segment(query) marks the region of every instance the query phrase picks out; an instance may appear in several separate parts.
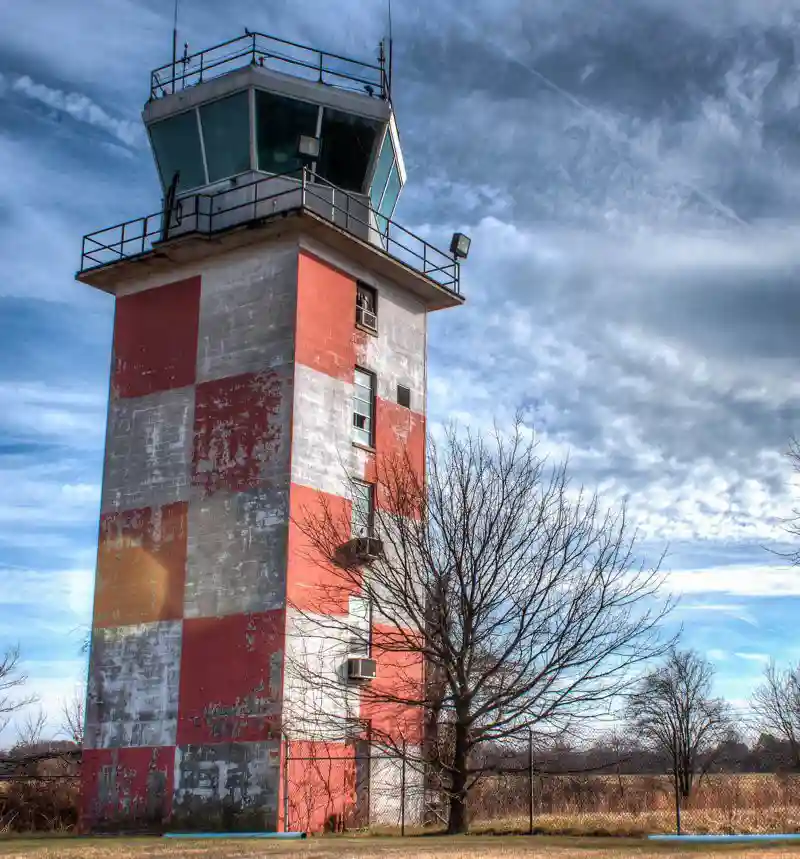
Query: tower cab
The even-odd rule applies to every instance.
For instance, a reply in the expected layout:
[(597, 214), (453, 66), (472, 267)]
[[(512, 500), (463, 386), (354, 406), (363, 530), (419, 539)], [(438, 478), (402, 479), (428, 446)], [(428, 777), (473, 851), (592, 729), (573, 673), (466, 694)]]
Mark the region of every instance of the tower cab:
[(249, 33), (239, 39), (153, 71), (150, 99), (142, 112), (171, 219), (165, 226), (169, 235), (204, 229), (214, 231), (296, 207), (300, 203), (368, 242), (386, 247), (388, 226), (406, 178), (398, 131), (392, 108), (383, 50), (376, 65), (349, 60), (263, 35)]

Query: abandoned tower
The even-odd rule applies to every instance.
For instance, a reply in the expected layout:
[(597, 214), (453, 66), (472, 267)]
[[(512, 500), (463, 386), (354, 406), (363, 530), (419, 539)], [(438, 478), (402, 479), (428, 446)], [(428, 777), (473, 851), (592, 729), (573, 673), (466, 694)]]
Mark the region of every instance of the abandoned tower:
[[(460, 305), (459, 266), (470, 241), (456, 233), (449, 252), (438, 250), (391, 220), (406, 178), (383, 49), (376, 63), (363, 63), (248, 31), (245, 36), (154, 70), (143, 116), (164, 195), (158, 212), (85, 236), (79, 281), (115, 296), (115, 314), (82, 776), (83, 824), (89, 830), (155, 826), (281, 830), (321, 828), (332, 808), (342, 813), (361, 795), (344, 774), (334, 797), (313, 808), (301, 755), (328, 738), (291, 716), (309, 695), (308, 683), (292, 676), (290, 655), (302, 653), (313, 673), (338, 679), (357, 703), (364, 684), (393, 683), (374, 654), (348, 652), (346, 643), (312, 640), (325, 635), (300, 624), (321, 577), (297, 527), (298, 512), (326, 498), (352, 512), (353, 538), (370, 537), (376, 458), (408, 451), (411, 460), (424, 468), (426, 388), (426, 314)], [(354, 779), (392, 783), (397, 769), (377, 759), (372, 767), (353, 767)], [(356, 596), (340, 609), (371, 621)], [(322, 707), (338, 708), (340, 699), (321, 697)]]

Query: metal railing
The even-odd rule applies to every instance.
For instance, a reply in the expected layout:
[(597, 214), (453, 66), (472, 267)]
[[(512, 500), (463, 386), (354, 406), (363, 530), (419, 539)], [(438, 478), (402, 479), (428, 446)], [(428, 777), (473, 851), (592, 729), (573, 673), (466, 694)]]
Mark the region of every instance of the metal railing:
[(270, 176), (212, 194), (200, 193), (186, 196), (178, 200), (167, 224), (165, 212), (161, 211), (88, 234), (83, 239), (80, 273), (145, 255), (167, 240), (192, 235), (211, 235), (295, 211), (309, 212), (364, 241), (455, 295), (460, 295), (459, 263), (453, 256), (437, 248), (391, 219), (380, 218), (380, 230), (375, 214), (366, 202), (334, 185), (306, 168), (292, 173)]
[(253, 65), (286, 72), (294, 76), (341, 89), (389, 98), (389, 83), (385, 58), (382, 44), (378, 64), (366, 63), (265, 34), (245, 30), (246, 34), (190, 55), (186, 46), (183, 56), (151, 72), (151, 99), (160, 98), (248, 65)]

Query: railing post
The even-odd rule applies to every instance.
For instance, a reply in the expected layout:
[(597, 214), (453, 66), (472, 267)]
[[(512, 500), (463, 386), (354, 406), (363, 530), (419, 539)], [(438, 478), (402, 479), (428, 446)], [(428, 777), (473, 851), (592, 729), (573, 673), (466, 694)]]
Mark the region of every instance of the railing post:
[(529, 751), (528, 759), (529, 768), (529, 788), (528, 792), (529, 796), (529, 834), (532, 835), (534, 828), (534, 768), (533, 745), (533, 735), (532, 728), (528, 728)]
[(290, 832), (289, 823), (289, 774), (290, 752), (290, 742), (288, 736), (284, 736), (284, 747), (285, 751), (284, 758), (283, 785), (284, 797), (283, 796), (284, 812), (284, 825), (283, 832)]
[(304, 210), (306, 207), (306, 193), (307, 173), (307, 169), (305, 166), (302, 168), (301, 179), (301, 206)]
[(324, 57), (324, 53), (320, 51), (319, 56), (319, 83), (323, 83), (323, 79)]
[(256, 35), (254, 32), (252, 35), (252, 58), (251, 62), (255, 65), (256, 59)]
[(125, 234), (126, 223), (123, 223), (122, 226), (120, 246), (120, 257), (123, 258), (124, 256)]
[(427, 242), (423, 242), (423, 273), (427, 273)]
[(401, 773), (401, 836), (405, 836), (405, 815), (406, 793), (406, 742), (404, 738), (402, 750)]
[(331, 223), (336, 224), (336, 188), (331, 186)]

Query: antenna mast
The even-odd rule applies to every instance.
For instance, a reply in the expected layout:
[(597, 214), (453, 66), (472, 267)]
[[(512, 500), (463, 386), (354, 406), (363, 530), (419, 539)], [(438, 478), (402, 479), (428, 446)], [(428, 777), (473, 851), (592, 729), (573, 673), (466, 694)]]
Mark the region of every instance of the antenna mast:
[(177, 34), (178, 12), (178, 4), (179, 0), (175, 0), (174, 5), (173, 35), (172, 52), (172, 93), (175, 93), (175, 82), (177, 58)]
[(391, 100), (393, 63), (393, 45), (392, 22), (392, 9), (391, 0), (388, 0), (388, 12), (389, 36), (388, 74), (389, 94)]

